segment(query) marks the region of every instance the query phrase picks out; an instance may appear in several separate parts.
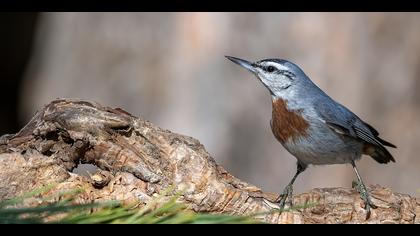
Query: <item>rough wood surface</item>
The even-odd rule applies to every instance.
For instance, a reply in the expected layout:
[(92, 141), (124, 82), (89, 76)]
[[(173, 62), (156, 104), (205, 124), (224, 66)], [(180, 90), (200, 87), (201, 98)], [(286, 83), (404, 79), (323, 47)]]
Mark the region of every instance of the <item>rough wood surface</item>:
[[(64, 190), (80, 187), (86, 190), (77, 197), (79, 202), (88, 202), (114, 199), (124, 201), (139, 200), (147, 203), (151, 197), (172, 186), (183, 193), (180, 199), (195, 211), (245, 215), (271, 211), (278, 194), (264, 192), (259, 188), (235, 178), (217, 164), (198, 141), (190, 137), (173, 133), (158, 127), (119, 108), (114, 109), (90, 102), (75, 100), (56, 100), (47, 105), (35, 115), (31, 121), (19, 132), (13, 135), (5, 135), (0, 138), (0, 200), (7, 199), (51, 183), (59, 183), (54, 190)], [(260, 220), (272, 223), (419, 223), (420, 200), (405, 194), (395, 193), (388, 188), (377, 186), (370, 186), (371, 195), (378, 208), (373, 210), (371, 218), (367, 220), (362, 200), (354, 189), (346, 188), (330, 188), (314, 189), (309, 192), (294, 196), (294, 205), (316, 204), (288, 212), (257, 215)], [(72, 172), (79, 163), (90, 163), (96, 165), (101, 170), (89, 177), (76, 174)]]

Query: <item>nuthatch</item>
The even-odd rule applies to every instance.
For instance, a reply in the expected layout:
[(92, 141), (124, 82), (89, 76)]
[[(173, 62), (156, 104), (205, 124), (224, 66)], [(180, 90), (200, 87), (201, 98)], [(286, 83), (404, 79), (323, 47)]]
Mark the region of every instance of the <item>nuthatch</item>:
[(293, 184), (298, 175), (304, 171), (309, 164), (316, 165), (341, 164), (348, 163), (352, 165), (358, 179), (356, 188), (364, 201), (368, 219), (370, 216), (370, 208), (376, 208), (372, 201), (354, 162), (360, 159), (363, 154), (369, 155), (379, 163), (387, 163), (395, 160), (384, 146), (396, 148), (396, 146), (380, 138), (379, 132), (348, 109), (331, 98), (310, 80), (308, 76), (296, 65), (289, 61), (281, 59), (265, 59), (253, 63), (242, 59), (226, 56), (231, 61), (245, 68), (256, 76), (270, 92), (272, 99), (272, 118), (270, 123), (273, 134), (286, 150), (297, 158), (297, 172), (280, 196), (279, 203), (281, 210), (287, 204), (292, 205)]

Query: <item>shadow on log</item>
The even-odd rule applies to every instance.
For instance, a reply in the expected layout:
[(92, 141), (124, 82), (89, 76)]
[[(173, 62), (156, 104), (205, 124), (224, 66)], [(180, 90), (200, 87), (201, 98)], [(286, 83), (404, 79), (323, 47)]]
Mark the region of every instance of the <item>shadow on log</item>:
[[(162, 129), (119, 108), (114, 109), (90, 102), (75, 100), (56, 100), (46, 106), (34, 116), (30, 122), (18, 133), (13, 135), (5, 135), (0, 138), (0, 200), (11, 198), (39, 187), (58, 182), (54, 190), (68, 190), (78, 187), (86, 190), (78, 196), (78, 202), (86, 202), (112, 200), (148, 202), (152, 197), (171, 186), (175, 187), (174, 192), (182, 191), (181, 200), (196, 212), (204, 212), (246, 215), (271, 211), (274, 202), (278, 195), (264, 192), (259, 188), (235, 178), (216, 163), (196, 139)], [(371, 185), (370, 190), (374, 202), (379, 208), (372, 211), (371, 217), (367, 221), (363, 202), (355, 190), (347, 188), (332, 188), (314, 189), (309, 192), (294, 196), (294, 205), (316, 204), (288, 212), (257, 215), (259, 220), (271, 223), (419, 223), (420, 201), (405, 194), (394, 193), (390, 189)], [(90, 176), (83, 176), (72, 172), (81, 163), (91, 163), (100, 169)]]

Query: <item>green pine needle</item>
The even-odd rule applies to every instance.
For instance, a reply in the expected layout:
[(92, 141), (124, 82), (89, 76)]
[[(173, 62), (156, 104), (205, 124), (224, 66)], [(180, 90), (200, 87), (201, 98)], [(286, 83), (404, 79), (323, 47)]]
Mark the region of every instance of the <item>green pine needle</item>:
[[(19, 224), (38, 224), (42, 223), (57, 224), (162, 224), (190, 224), (241, 223), (262, 223), (249, 217), (237, 216), (196, 213), (188, 209), (187, 206), (177, 201), (181, 193), (176, 194), (170, 198), (166, 197), (173, 190), (169, 188), (140, 208), (134, 208), (138, 203), (130, 205), (123, 205), (117, 202), (113, 201), (102, 203), (96, 203), (76, 204), (74, 200), (76, 195), (82, 191), (79, 189), (56, 194), (39, 199), (43, 203), (35, 207), (24, 207), (20, 206), (25, 200), (49, 191), (54, 185), (41, 188), (18, 197), (0, 202), (0, 223)], [(61, 199), (57, 202), (53, 202), (52, 199)]]

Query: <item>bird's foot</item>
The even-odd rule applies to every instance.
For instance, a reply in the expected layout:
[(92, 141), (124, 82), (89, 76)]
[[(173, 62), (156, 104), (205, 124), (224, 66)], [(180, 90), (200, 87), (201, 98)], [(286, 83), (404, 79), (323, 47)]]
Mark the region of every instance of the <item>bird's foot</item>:
[(371, 208), (376, 209), (377, 207), (372, 201), (367, 189), (363, 183), (357, 180), (354, 180), (352, 184), (352, 187), (356, 189), (359, 193), (361, 197), (365, 204), (365, 209), (367, 213), (366, 218), (367, 221), (370, 217), (371, 213)]
[(293, 186), (289, 184), (289, 185), (286, 186), (283, 192), (279, 197), (277, 200), (277, 201), (279, 205), (280, 211), (283, 211), (285, 206), (288, 205), (291, 207), (293, 204), (292, 199), (293, 201)]

